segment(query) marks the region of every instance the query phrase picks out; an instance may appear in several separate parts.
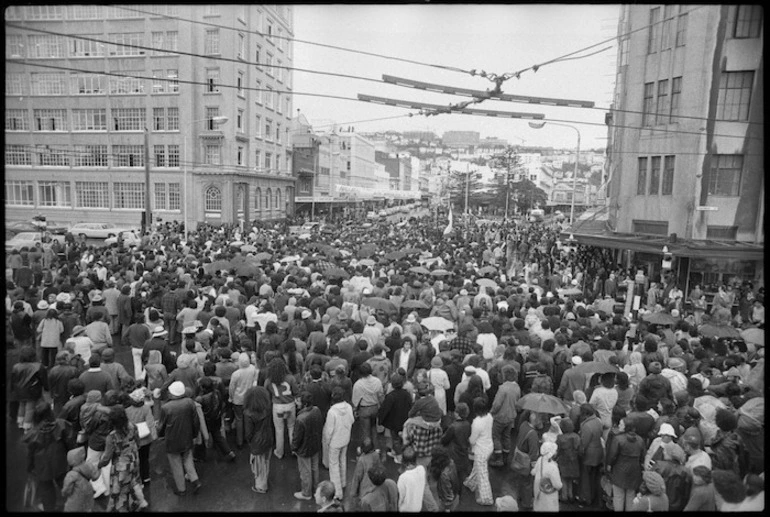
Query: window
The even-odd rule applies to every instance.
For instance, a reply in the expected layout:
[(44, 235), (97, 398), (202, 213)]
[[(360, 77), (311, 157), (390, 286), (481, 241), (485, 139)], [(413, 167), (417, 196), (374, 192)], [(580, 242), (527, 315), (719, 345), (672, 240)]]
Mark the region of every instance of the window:
[(79, 181), (75, 183), (76, 204), (78, 208), (109, 208), (109, 197), (108, 182)]
[(737, 234), (738, 226), (717, 226), (707, 225), (707, 231), (706, 238), (710, 240), (737, 241)]
[(208, 165), (217, 165), (221, 164), (221, 145), (217, 144), (205, 144), (204, 147), (204, 163)]
[(661, 195), (672, 195), (673, 191), (673, 187), (675, 166), (675, 155), (668, 155), (664, 157), (664, 165), (662, 182), (661, 189)]
[(139, 131), (144, 129), (146, 117), (145, 108), (112, 108), (113, 126), (113, 131)]
[(276, 128), (275, 137), (276, 142), (280, 144), (281, 142), (281, 124), (276, 124)]
[(245, 59), (245, 37), (244, 35), (239, 33), (238, 36), (238, 50), (237, 57), (240, 59)]
[(236, 164), (240, 166), (244, 165), (243, 161), (244, 153), (244, 147), (242, 146), (238, 146), (237, 153), (236, 159), (237, 158)]
[(211, 29), (205, 31), (204, 38), (204, 53), (208, 55), (216, 54), (220, 54), (219, 29)]
[(256, 82), (256, 87), (255, 94), (256, 98), (255, 100), (257, 104), (262, 104), (263, 102), (263, 98), (262, 83), (259, 79)]
[(151, 55), (157, 56), (164, 55), (174, 55), (174, 54), (166, 51), (178, 51), (178, 31), (168, 31), (164, 32), (160, 31), (151, 33), (152, 48)]
[(283, 33), (283, 29), (279, 26), (278, 31), (277, 45), (279, 49), (279, 50), (284, 51), (285, 49), (285, 42)]
[(279, 175), (281, 173), (282, 157), (281, 153), (277, 153), (275, 157), (275, 161), (276, 171)]
[(6, 72), (5, 87), (5, 96), (16, 95), (23, 95), (24, 89), (24, 73), (18, 73)]
[(740, 184), (742, 172), (743, 160), (743, 155), (716, 155), (712, 161), (711, 169), (709, 174), (708, 191), (708, 195), (723, 196), (738, 196), (740, 191)]
[(72, 111), (73, 131), (107, 131), (107, 119), (106, 109), (73, 109)]
[(633, 233), (668, 236), (668, 221), (636, 220), (632, 220)]
[(168, 147), (168, 167), (180, 167), (180, 146), (177, 144), (169, 144)]
[(754, 71), (745, 71), (743, 72), (722, 72), (720, 76), (716, 118), (725, 120), (742, 121), (748, 120), (748, 116), (751, 98), (754, 75)]
[(218, 127), (215, 121), (215, 118), (220, 116), (219, 109), (218, 107), (207, 107), (206, 110), (207, 130), (214, 130), (218, 128)]
[(685, 46), (686, 41), (688, 20), (688, 16), (687, 12), (683, 12), (689, 7), (686, 5), (680, 5), (680, 14), (677, 19), (676, 36), (676, 47), (680, 47)]
[(240, 134), (244, 132), (243, 121), (244, 123), (244, 110), (242, 109), (237, 109), (236, 124), (237, 130)]
[(276, 189), (275, 196), (275, 200), (274, 207), (275, 209), (279, 210), (281, 209), (281, 205), (282, 197), (280, 189)]
[(123, 77), (113, 76), (109, 76), (110, 94), (144, 94), (144, 79), (142, 78), (143, 70), (127, 71), (120, 71)]
[(19, 206), (33, 206), (33, 202), (34, 186), (32, 181), (21, 181), (13, 180), (11, 181), (5, 180), (5, 199), (6, 205)]
[(761, 5), (739, 5), (737, 8), (735, 23), (734, 34), (734, 38), (755, 38), (759, 37), (762, 25), (762, 16), (763, 14)]
[(205, 15), (206, 16), (219, 16), (220, 14), (220, 8), (218, 4), (206, 4)]
[(272, 87), (268, 86), (267, 87), (265, 94), (265, 106), (270, 109), (273, 109), (273, 94), (274, 92)]
[(654, 81), (646, 84), (645, 82), (643, 96), (644, 94), (643, 103), (642, 126), (646, 127), (652, 125), (655, 118), (654, 115)]
[(660, 177), (661, 169), (661, 156), (656, 156), (651, 159), (650, 179), (649, 192), (650, 195), (657, 195), (659, 190)]
[(664, 6), (664, 11), (661, 32), (662, 36), (661, 49), (664, 50), (672, 48), (672, 40), (674, 35), (672, 32), (672, 28), (674, 20), (674, 5), (669, 4)]
[(272, 37), (274, 33), (273, 28), (273, 21), (269, 19), (266, 19), (266, 27), (265, 31), (268, 38)]
[[(71, 57), (99, 57), (104, 56), (104, 44), (92, 40), (80, 39), (73, 37), (71, 40)], [(87, 35), (77, 35), (95, 39), (99, 39), (99, 34), (89, 34)]]
[(256, 114), (255, 134), (256, 138), (261, 138), (261, 132), (262, 128), (261, 121), (261, 116), (257, 115)]
[(255, 51), (255, 62), (258, 69), (261, 69), (260, 64), (261, 64), (260, 60), (261, 56), (261, 46), (257, 45)]
[(660, 39), (660, 27), (659, 23), (660, 15), (660, 7), (655, 7), (650, 10), (648, 49), (648, 54), (656, 53), (659, 49)]
[(279, 114), (283, 114), (282, 103), (283, 100), (280, 93), (276, 91), (276, 97), (275, 106), (278, 113)]
[(31, 74), (31, 95), (66, 95), (67, 93), (65, 74), (63, 73), (32, 73)]
[(165, 149), (165, 145), (153, 145), (154, 155), (154, 163), (155, 167), (166, 167), (167, 165)]
[(71, 186), (69, 182), (43, 181), (38, 181), (38, 205), (49, 207), (71, 207)]
[(272, 169), (272, 153), (267, 153), (266, 151), (265, 155), (265, 159), (264, 164), (265, 172), (270, 173)]
[(71, 73), (70, 78), (71, 90), (73, 95), (100, 95), (105, 93), (105, 76), (97, 74), (83, 73)]
[(28, 41), (30, 50), (29, 54), (29, 58), (61, 58), (65, 57), (65, 45), (64, 40), (61, 36), (47, 35), (28, 35)]
[(102, 9), (101, 6), (95, 5), (69, 5), (69, 19), (99, 19), (103, 17)]
[(639, 157), (638, 160), (638, 174), (637, 195), (645, 195), (646, 193), (647, 162), (649, 160), (645, 157)]
[(206, 69), (207, 81), (207, 93), (219, 93), (219, 69), (217, 68), (215, 69)]
[(113, 165), (116, 167), (144, 167), (144, 145), (112, 145), (113, 157)]
[(141, 56), (145, 55), (145, 50), (137, 47), (138, 46), (144, 46), (144, 33), (140, 32), (134, 33), (115, 33), (109, 34), (109, 38), (112, 43), (110, 47), (110, 56)]
[(285, 112), (287, 116), (291, 116), (291, 95), (288, 95), (284, 97), (285, 107), (284, 113)]
[(153, 82), (152, 83), (152, 93), (154, 94), (161, 93), (165, 92), (166, 88), (166, 82), (162, 78), (165, 70), (153, 70), (152, 73)]
[(670, 110), (668, 90), (669, 86), (668, 80), (658, 81), (657, 102), (657, 109), (656, 124), (662, 124), (670, 119)]
[(270, 119), (266, 119), (265, 128), (265, 132), (264, 137), (269, 140), (272, 139), (272, 120)]
[(164, 70), (162, 69), (157, 69), (152, 71), (152, 94), (167, 93), (178, 93), (179, 89), (178, 76), (178, 69), (172, 69)]
[(25, 18), (31, 20), (63, 20), (65, 13), (65, 6), (61, 5), (32, 5), (26, 7)]
[(155, 183), (154, 186), (154, 210), (166, 210), (168, 205), (167, 202), (166, 183)]
[(35, 148), (38, 155), (38, 165), (45, 166), (68, 167), (70, 164), (70, 153), (68, 147), (64, 146), (39, 145)]
[(273, 63), (274, 57), (269, 51), (266, 55), (266, 73), (272, 77), (273, 76), (274, 76), (275, 71), (274, 73)]
[(169, 183), (169, 210), (173, 210), (178, 211), (181, 209), (181, 187), (180, 183)]
[(67, 110), (63, 109), (42, 109), (40, 110), (33, 110), (34, 130), (37, 131), (67, 131)]
[(176, 69), (167, 69), (167, 77), (169, 78), (168, 85), (168, 93), (179, 93), (178, 70)]
[(675, 123), (680, 114), (681, 97), (682, 83), (682, 77), (676, 77), (672, 79), (672, 87), (670, 105), (670, 112), (669, 123)]
[(5, 39), (6, 43), (6, 58), (21, 58), (25, 57), (24, 44), (24, 36), (19, 34), (7, 34)]
[(277, 64), (276, 71), (277, 80), (281, 83), (283, 83), (284, 79), (284, 68), (282, 68), (282, 62), (281, 60), (277, 60)]
[(167, 114), (167, 131), (179, 131), (179, 108), (175, 107), (170, 107), (166, 108)]
[(206, 190), (205, 195), (205, 211), (218, 212), (222, 210), (222, 195), (220, 189), (214, 186), (211, 186)]
[(262, 197), (261, 188), (258, 187), (255, 192), (254, 200), (255, 202), (255, 210), (259, 211), (260, 210), (261, 210), (262, 201)]
[(153, 131), (179, 131), (179, 113), (178, 108), (173, 107), (165, 108), (153, 108)]
[(244, 79), (244, 73), (241, 71), (239, 71), (236, 79), (237, 91), (238, 96), (243, 97), (244, 97), (243, 85)]
[(32, 165), (31, 154), (28, 147), (24, 145), (5, 145), (5, 165)]
[(76, 167), (108, 167), (108, 152), (107, 145), (75, 145), (73, 154), (74, 156), (73, 165)]
[(115, 209), (143, 209), (145, 198), (145, 183), (132, 183), (116, 182), (113, 184), (114, 206)]
[(145, 7), (141, 5), (128, 5), (116, 5), (110, 8), (108, 16), (110, 18), (124, 19), (127, 18), (142, 18), (143, 14), (136, 12), (135, 9)]
[(272, 193), (272, 192), (270, 188), (268, 188), (266, 192), (265, 198), (265, 202), (264, 207), (267, 211), (271, 209)]
[(261, 150), (257, 149), (255, 152), (255, 170), (258, 171), (260, 170), (261, 160)]
[(21, 109), (5, 109), (5, 131), (29, 131), (30, 129), (27, 110)]

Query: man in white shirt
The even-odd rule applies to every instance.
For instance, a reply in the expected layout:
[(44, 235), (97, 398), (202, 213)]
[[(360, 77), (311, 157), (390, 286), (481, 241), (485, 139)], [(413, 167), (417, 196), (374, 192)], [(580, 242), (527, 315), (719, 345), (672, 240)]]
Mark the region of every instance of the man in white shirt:
[(416, 453), (412, 447), (406, 447), (403, 452), (402, 459), (405, 469), (403, 473), (399, 476), (397, 484), (399, 494), (398, 501), (398, 512), (419, 512), (423, 510), (423, 502), (427, 511), (438, 511), (437, 505), (427, 484), (427, 473), (425, 467), (416, 463)]

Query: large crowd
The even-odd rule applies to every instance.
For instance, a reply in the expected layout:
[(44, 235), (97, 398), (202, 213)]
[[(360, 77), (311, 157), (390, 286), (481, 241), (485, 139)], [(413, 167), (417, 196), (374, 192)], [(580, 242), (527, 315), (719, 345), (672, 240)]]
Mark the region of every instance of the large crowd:
[[(701, 285), (684, 294), (680, 280), (668, 273), (652, 277), (642, 268), (623, 268), (608, 250), (566, 243), (558, 225), (455, 221), (449, 227), (435, 215), (400, 222), (340, 220), (297, 236), (284, 224), (247, 227), (201, 225), (187, 236), (171, 222), (145, 234), (139, 246), (92, 246), (69, 235), (61, 242), (11, 253), (6, 259), (8, 346), (18, 359), (11, 372), (9, 413), (22, 432), (27, 451), (27, 504), (48, 511), (91, 511), (98, 500), (113, 512), (151, 509), (145, 492), (151, 480), (150, 447), (163, 447), (178, 497), (200, 491), (208, 455), (238, 462), (234, 448), (248, 448), (253, 480), (233, 480), (262, 495), (278, 482), (270, 476), (271, 464), (297, 458), (297, 500), (314, 500), (320, 511), (454, 511), (464, 497), (499, 510), (557, 511), (565, 503), (624, 511), (758, 511), (764, 509), (764, 289), (745, 283), (724, 285), (708, 304)], [(495, 494), (490, 483), (490, 469), (504, 469), (503, 492)], [(119, 348), (130, 349), (133, 362), (128, 369), (114, 359)], [(388, 477), (387, 461), (400, 465), (397, 480)], [(352, 482), (347, 471), (349, 453), (356, 456)]]

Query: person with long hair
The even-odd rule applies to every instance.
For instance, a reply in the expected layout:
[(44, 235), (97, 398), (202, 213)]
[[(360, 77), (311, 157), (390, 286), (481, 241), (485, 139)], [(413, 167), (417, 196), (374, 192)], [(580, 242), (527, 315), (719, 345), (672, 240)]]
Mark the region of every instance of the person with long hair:
[(276, 436), (276, 440), (274, 453), (280, 460), (284, 455), (284, 430), (288, 427), (289, 440), (292, 441), (296, 419), (296, 408), (295, 401), (299, 393), (299, 388), (295, 377), (289, 373), (286, 365), (282, 358), (276, 357), (267, 364), (268, 375), (264, 385), (271, 395), (273, 420)]
[(275, 442), (271, 419), (272, 413), (272, 404), (270, 394), (266, 388), (259, 386), (248, 388), (244, 395), (243, 414), (245, 431), (244, 438), (249, 445), (250, 453), (250, 467), (255, 479), (251, 490), (257, 493), (266, 493), (268, 489), (268, 480), (270, 468), (270, 455)]
[(493, 451), (492, 431), (493, 423), (493, 418), (489, 413), (487, 402), (482, 397), (478, 397), (472, 401), (476, 417), (472, 420), (470, 442), (474, 457), (473, 468), (463, 484), (476, 494), (476, 504), (487, 506), (494, 504), (487, 463)]
[(141, 510), (149, 506), (142, 491), (143, 486), (139, 466), (139, 439), (136, 425), (129, 421), (125, 409), (119, 405), (111, 407), (109, 418), (112, 429), (106, 440), (104, 453), (96, 467), (102, 468), (111, 462), (109, 496), (107, 510), (116, 512)]
[(298, 353), (295, 339), (291, 338), (284, 341), (281, 345), (281, 354), (288, 368), (288, 372), (296, 378), (301, 379), (304, 375), (304, 362), (301, 353)]
[(35, 349), (30, 345), (24, 345), (19, 352), (19, 362), (13, 365), (11, 373), (11, 398), (18, 404), (17, 421), (18, 428), (26, 431), (32, 428), (32, 422), (35, 405), (42, 397), (44, 388), (47, 388), (47, 374), (45, 369), (37, 359)]
[(58, 311), (52, 308), (47, 311), (45, 318), (38, 324), (36, 331), (40, 339), (40, 345), (42, 356), (42, 363), (45, 368), (49, 369), (54, 366), (56, 354), (62, 347), (61, 335), (64, 331), (64, 325), (58, 317)]
[(456, 467), (448, 449), (443, 446), (436, 446), (433, 451), (429, 468), (430, 474), (432, 478), (436, 483), (437, 501), (441, 510), (448, 512), (455, 511), (459, 505), (461, 488)]

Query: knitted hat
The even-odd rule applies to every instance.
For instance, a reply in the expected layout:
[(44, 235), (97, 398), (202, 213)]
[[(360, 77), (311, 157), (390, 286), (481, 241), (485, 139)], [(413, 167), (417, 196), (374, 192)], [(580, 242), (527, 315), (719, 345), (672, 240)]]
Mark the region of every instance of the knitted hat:
[(645, 483), (650, 492), (654, 495), (661, 495), (665, 494), (665, 482), (662, 476), (656, 472), (652, 471), (644, 471), (642, 474)]
[(661, 364), (656, 361), (649, 364), (648, 369), (649, 374), (660, 374), (662, 370)]
[(180, 381), (175, 381), (169, 386), (168, 390), (170, 394), (175, 397), (182, 397), (185, 393), (185, 385)]
[(49, 304), (44, 300), (40, 300), (37, 305), (37, 309), (41, 310), (45, 310), (49, 308)]
[(518, 512), (518, 505), (516, 500), (510, 495), (505, 496), (496, 498), (495, 503), (496, 510), (499, 512)]
[(434, 356), (431, 360), (431, 367), (437, 368), (441, 368), (443, 366), (443, 362), (440, 356)]
[(145, 394), (144, 389), (140, 387), (130, 393), (129, 396), (130, 397), (132, 401), (137, 402), (141, 401), (145, 398)]

